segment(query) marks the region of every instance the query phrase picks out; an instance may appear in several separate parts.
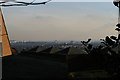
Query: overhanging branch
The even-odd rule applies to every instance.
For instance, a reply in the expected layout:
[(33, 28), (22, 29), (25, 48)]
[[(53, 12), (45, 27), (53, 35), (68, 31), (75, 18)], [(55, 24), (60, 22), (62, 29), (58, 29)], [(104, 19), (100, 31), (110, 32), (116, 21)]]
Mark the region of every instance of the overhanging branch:
[(34, 5), (38, 5), (45, 4), (51, 1), (52, 0), (44, 1), (46, 2), (41, 2), (37, 3), (37, 2), (34, 3), (35, 0), (31, 1), (33, 2), (26, 2), (14, 1), (13, 3), (9, 4), (6, 3), (9, 3), (4, 1), (0, 2), (0, 6), (6, 7), (15, 6), (23, 6)]

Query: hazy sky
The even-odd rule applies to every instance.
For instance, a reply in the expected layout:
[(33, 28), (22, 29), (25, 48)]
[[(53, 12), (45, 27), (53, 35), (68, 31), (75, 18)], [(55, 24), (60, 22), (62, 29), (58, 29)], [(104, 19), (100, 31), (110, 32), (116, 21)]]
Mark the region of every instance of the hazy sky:
[(51, 2), (46, 5), (35, 6), (23, 7), (16, 7), (2, 8), (8, 31), (10, 39), (13, 40), (22, 40), (39, 41), (58, 40), (77, 40), (77, 41), (81, 40), (85, 40), (89, 38), (93, 38), (95, 40), (100, 40), (98, 39), (103, 38), (107, 35), (109, 36), (112, 35), (117, 35), (117, 32), (114, 30), (117, 23), (118, 11), (116, 7), (110, 2), (109, 3), (105, 2), (104, 3), (100, 2), (97, 3), (93, 2), (89, 3), (89, 2), (82, 3), (84, 2), (74, 2), (76, 3), (71, 2), (63, 3), (57, 2), (55, 3)]
[[(113, 0), (52, 0), (52, 2), (112, 2)], [(33, 0), (16, 0), (16, 1), (33, 1)], [(15, 0), (0, 0), (0, 1), (15, 1)], [(45, 0), (35, 0), (35, 1), (45, 1)], [(119, 1), (119, 0), (116, 1)], [(46, 1), (47, 1), (47, 0)]]

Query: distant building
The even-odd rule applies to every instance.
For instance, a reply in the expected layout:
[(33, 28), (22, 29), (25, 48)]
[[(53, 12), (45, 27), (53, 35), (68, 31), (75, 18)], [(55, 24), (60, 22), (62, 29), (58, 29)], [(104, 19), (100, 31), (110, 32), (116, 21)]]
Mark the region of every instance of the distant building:
[(56, 52), (56, 54), (66, 56), (66, 60), (68, 60), (72, 58), (78, 56), (76, 55), (81, 55), (88, 54), (86, 51), (82, 50), (72, 47), (67, 47), (69, 48), (66, 48), (58, 52)]
[(14, 40), (10, 40), (10, 43), (16, 43), (18, 41)]
[(73, 47), (69, 47), (67, 48), (66, 48), (58, 52), (56, 52), (56, 54), (65, 55), (77, 55), (82, 54), (86, 54), (88, 53), (83, 50), (78, 49)]
[(40, 53), (49, 54), (54, 54), (62, 49), (59, 48), (54, 46), (49, 48), (48, 48), (40, 52)]

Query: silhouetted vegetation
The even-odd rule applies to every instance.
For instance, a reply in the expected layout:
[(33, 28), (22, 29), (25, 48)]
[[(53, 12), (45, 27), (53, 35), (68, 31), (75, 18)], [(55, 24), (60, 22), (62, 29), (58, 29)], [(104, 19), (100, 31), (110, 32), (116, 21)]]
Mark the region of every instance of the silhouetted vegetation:
[[(106, 36), (105, 39), (100, 39), (101, 41), (101, 45), (97, 46), (98, 47), (93, 47), (92, 43), (91, 45), (90, 42), (91, 39), (88, 39), (88, 41), (82, 41), (81, 40), (82, 44), (86, 47), (84, 48), (85, 50), (88, 54), (88, 55), (92, 57), (92, 58), (95, 63), (94, 59), (95, 61), (96, 59), (99, 64), (103, 64), (105, 66), (102, 66), (104, 70), (105, 69), (110, 75), (111, 73), (112, 77), (117, 78), (119, 77), (120, 79), (120, 53), (119, 55), (120, 51), (119, 49), (120, 49), (119, 45), (120, 47), (119, 43), (120, 45), (119, 41), (120, 39), (120, 35), (119, 33), (118, 37), (114, 36)], [(119, 31), (118, 28), (115, 30)]]

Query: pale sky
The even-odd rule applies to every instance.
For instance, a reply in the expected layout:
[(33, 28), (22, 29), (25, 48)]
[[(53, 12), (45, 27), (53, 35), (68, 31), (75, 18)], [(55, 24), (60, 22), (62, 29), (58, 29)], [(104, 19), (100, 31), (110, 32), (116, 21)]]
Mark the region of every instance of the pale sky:
[(117, 35), (117, 32), (114, 30), (117, 23), (118, 11), (116, 7), (110, 2), (109, 3), (103, 2), (97, 2), (99, 3), (91, 2), (92, 3), (87, 2), (85, 3), (81, 2), (73, 3), (74, 2), (68, 3), (70, 2), (63, 3), (59, 2), (55, 3), (52, 2), (45, 5), (36, 6), (22, 7), (14, 7), (2, 8), (8, 31), (10, 39), (11, 40), (15, 40), (40, 41), (59, 40), (74, 40), (78, 41), (81, 40), (85, 40), (89, 38), (91, 38), (95, 40), (99, 40), (99, 39), (103, 38), (108, 35), (108, 36), (113, 35)]
[(114, 0), (51, 0), (54, 2), (112, 2)]
[[(112, 2), (113, 0), (52, 0), (52, 2)], [(28, 1), (29, 2), (29, 1), (33, 1), (33, 0), (16, 0), (16, 1)], [(15, 1), (15, 0), (0, 0), (0, 1)], [(36, 0), (36, 1), (45, 1), (45, 0)], [(116, 1), (119, 1), (119, 0)], [(47, 1), (47, 0), (46, 0)]]

